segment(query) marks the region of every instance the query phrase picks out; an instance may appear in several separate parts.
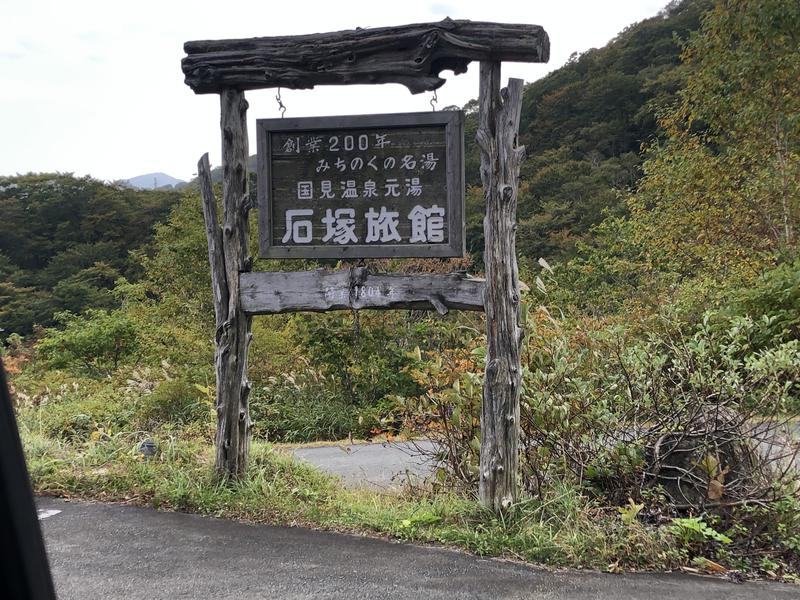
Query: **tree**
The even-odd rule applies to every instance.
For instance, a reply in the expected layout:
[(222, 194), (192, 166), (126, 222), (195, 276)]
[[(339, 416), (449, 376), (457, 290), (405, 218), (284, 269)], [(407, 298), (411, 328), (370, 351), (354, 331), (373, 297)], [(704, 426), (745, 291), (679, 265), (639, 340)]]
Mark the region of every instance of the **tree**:
[(175, 192), (134, 190), (117, 185), (110, 185), (87, 177), (79, 178), (63, 174), (29, 174), (24, 176), (0, 177), (0, 277), (3, 289), (0, 293), (0, 327), (9, 332), (30, 333), (36, 323), (46, 326), (53, 324), (53, 313), (60, 311), (78, 313), (87, 308), (110, 308), (115, 303), (110, 291), (119, 275), (135, 281), (140, 274), (138, 261), (130, 258), (130, 251), (143, 245), (150, 239), (153, 225), (163, 219), (180, 194)]
[[(656, 107), (673, 101), (681, 82), (680, 47), (675, 36), (686, 36), (699, 26), (701, 12), (711, 4), (709, 0), (683, 0), (670, 6), (660, 15), (628, 27), (605, 47), (573, 55), (565, 66), (526, 87), (519, 135), (530, 156), (522, 168), (523, 187), (520, 191), (518, 249), (524, 255), (535, 260), (542, 256), (554, 263), (572, 256), (581, 242), (591, 242), (592, 228), (603, 220), (608, 212), (615, 215), (624, 209), (624, 197), (640, 178), (640, 146), (660, 134), (656, 119)], [(483, 248), (468, 234), (468, 244)]]
[(657, 267), (675, 270), (683, 276), (712, 271), (724, 272), (730, 268), (751, 268), (797, 251), (797, 229), (800, 218), (800, 5), (794, 0), (723, 0), (704, 16), (701, 30), (692, 36), (684, 48), (683, 59), (689, 70), (676, 104), (661, 118), (669, 137), (664, 144), (653, 144), (644, 167), (645, 175), (630, 202), (636, 237)]
[(122, 360), (134, 354), (139, 349), (139, 343), (136, 324), (126, 313), (120, 310), (111, 312), (102, 310), (89, 309), (84, 316), (78, 316), (68, 313), (59, 313), (55, 318), (64, 325), (63, 330), (49, 329), (37, 347), (37, 351), (51, 368), (79, 368), (95, 375), (109, 375), (115, 371)]

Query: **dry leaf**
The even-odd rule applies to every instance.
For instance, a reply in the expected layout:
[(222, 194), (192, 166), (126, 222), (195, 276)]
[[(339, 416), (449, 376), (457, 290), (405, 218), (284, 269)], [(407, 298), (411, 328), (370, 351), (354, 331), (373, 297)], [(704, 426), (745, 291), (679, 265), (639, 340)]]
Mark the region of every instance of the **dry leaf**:
[(723, 496), (725, 487), (723, 483), (716, 479), (713, 479), (709, 481), (707, 488), (707, 495), (709, 499), (714, 501), (719, 500)]
[(727, 573), (728, 569), (716, 562), (706, 559), (705, 559), (704, 563), (704, 567), (707, 571), (715, 573)]

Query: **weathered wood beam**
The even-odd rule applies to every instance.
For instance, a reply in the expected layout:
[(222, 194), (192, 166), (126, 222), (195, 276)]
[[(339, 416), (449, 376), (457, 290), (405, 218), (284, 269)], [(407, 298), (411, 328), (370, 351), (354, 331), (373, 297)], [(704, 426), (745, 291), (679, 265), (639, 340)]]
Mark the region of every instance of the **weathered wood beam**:
[(185, 42), (184, 49), (187, 55), (182, 61), (185, 83), (197, 93), (217, 93), (230, 88), (242, 90), (282, 87), (293, 89), (308, 89), (318, 85), (402, 83), (414, 94), (439, 88), (446, 81), (438, 75), (442, 70), (452, 70), (455, 74), (464, 73), (470, 61), (548, 62), (549, 58), (549, 38), (543, 28), (537, 25), (476, 22), (447, 19), (440, 22), (293, 36)]
[(487, 211), (484, 220), (486, 282), (485, 305), (487, 336), (487, 355), (481, 421), (481, 438), (479, 496), (483, 505), (496, 511), (505, 510), (516, 501), (519, 458), (521, 370), (520, 354), (524, 332), (519, 322), (520, 287), (515, 246), (516, 215), (519, 171), (526, 150), (517, 144), (522, 98), (523, 80), (510, 79), (507, 89), (500, 90), (500, 62), (482, 62), (480, 66), (479, 121), (477, 140), (481, 154), (481, 174)]
[(222, 158), (223, 174), (223, 221), (221, 227), (218, 221), (216, 201), (212, 189), (210, 169), (207, 153), (198, 164), (198, 172), (208, 248), (216, 321), (215, 354), (217, 426), (215, 470), (220, 477), (239, 477), (245, 473), (249, 451), (251, 421), (249, 415), (248, 399), (250, 386), (247, 376), (247, 356), (251, 337), (251, 317), (239, 307), (239, 274), (250, 269), (251, 262), (248, 243), (248, 213), (250, 208), (247, 193), (247, 174), (248, 142), (246, 124), (247, 103), (242, 91), (226, 90), (220, 95), (221, 105)]
[(208, 256), (211, 273), (212, 292), (215, 312), (216, 331), (220, 332), (228, 314), (228, 291), (225, 270), (222, 236), (222, 230), (219, 223), (216, 198), (214, 194), (208, 153), (205, 153), (198, 163), (198, 180), (200, 189), (208, 250)]
[(299, 272), (260, 272), (242, 273), (240, 277), (240, 305), (247, 314), (271, 314), (288, 312), (366, 309), (417, 309), (436, 310), (443, 315), (451, 309), (483, 311), (484, 280), (476, 279), (460, 274), (420, 274), (410, 275), (388, 274), (372, 274), (364, 266), (332, 272), (322, 270)]

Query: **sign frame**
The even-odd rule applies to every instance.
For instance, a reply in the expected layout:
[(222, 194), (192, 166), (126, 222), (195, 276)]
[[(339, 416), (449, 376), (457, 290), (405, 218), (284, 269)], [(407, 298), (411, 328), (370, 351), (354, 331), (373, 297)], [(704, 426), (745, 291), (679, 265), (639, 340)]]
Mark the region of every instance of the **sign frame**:
[[(259, 213), (259, 254), (262, 258), (281, 259), (307, 259), (312, 258), (341, 260), (369, 258), (461, 257), (465, 254), (464, 181), (464, 112), (446, 110), (435, 112), (401, 113), (297, 118), (257, 119), (257, 193)], [(273, 174), (271, 136), (274, 132), (305, 132), (380, 128), (384, 130), (400, 129), (417, 126), (438, 126), (444, 126), (446, 166), (446, 198), (448, 233), (447, 243), (386, 244), (382, 243), (338, 246), (332, 245), (273, 245), (272, 240), (272, 178)]]

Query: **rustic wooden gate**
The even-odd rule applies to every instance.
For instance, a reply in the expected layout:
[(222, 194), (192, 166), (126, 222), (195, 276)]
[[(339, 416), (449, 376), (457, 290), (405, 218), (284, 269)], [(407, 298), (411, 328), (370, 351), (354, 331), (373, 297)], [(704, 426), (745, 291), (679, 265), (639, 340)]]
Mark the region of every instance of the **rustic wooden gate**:
[[(217, 424), (215, 469), (221, 477), (239, 477), (246, 471), (250, 437), (247, 367), (252, 315), (307, 310), (425, 308), (444, 313), (450, 309), (486, 311), (487, 355), (481, 422), (480, 498), (483, 505), (499, 511), (511, 505), (517, 498), (520, 383), (521, 379), (520, 350), (524, 333), (519, 322), (520, 287), (515, 247), (518, 176), (525, 149), (517, 144), (523, 85), (520, 79), (510, 79), (507, 87), (501, 89), (501, 62), (546, 62), (549, 58), (549, 38), (541, 26), (446, 20), (440, 22), (297, 36), (187, 42), (182, 67), (186, 84), (199, 94), (220, 94), (223, 181), (221, 221), (212, 189), (208, 154), (203, 156), (198, 165), (216, 317), (216, 347), (215, 351)], [(484, 225), (486, 280), (475, 280), (459, 274), (418, 276), (374, 274), (361, 266), (342, 272), (253, 273), (249, 251), (247, 169), (248, 150), (246, 90), (269, 88), (309, 89), (317, 85), (401, 83), (413, 93), (436, 90), (446, 81), (438, 76), (442, 70), (464, 73), (470, 61), (480, 61), (479, 124), (477, 139), (481, 154), (481, 176), (486, 204)], [(391, 295), (358, 293), (368, 287), (394, 290)], [(323, 291), (332, 287), (350, 291), (336, 299)]]

